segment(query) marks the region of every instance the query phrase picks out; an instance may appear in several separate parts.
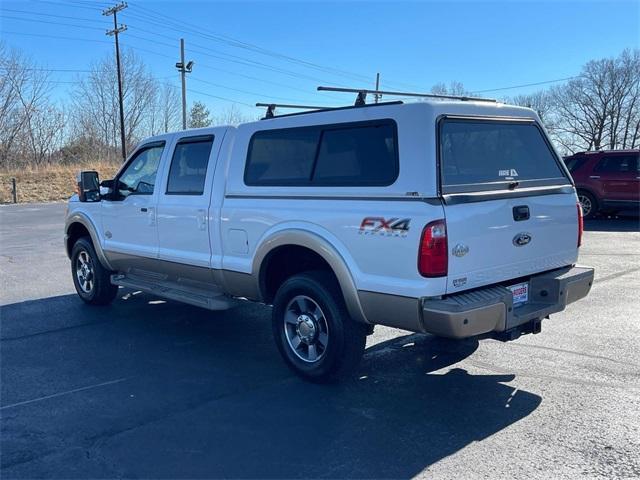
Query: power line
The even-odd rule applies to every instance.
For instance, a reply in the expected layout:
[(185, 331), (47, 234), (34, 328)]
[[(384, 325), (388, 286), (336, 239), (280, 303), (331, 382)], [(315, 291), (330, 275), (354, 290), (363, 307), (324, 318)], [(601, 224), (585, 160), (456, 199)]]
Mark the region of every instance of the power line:
[[(28, 67), (30, 68), (22, 68), (21, 66), (21, 70), (31, 71), (35, 71), (58, 72), (63, 72), (86, 73), (91, 73), (92, 71), (93, 70), (81, 69), (61, 69), (43, 68), (39, 67), (35, 68)], [(7, 70), (9, 70), (9, 68), (4, 66), (0, 66), (0, 68)]]
[[(192, 76), (190, 79), (195, 81), (220, 88), (226, 89), (249, 95), (253, 95), (259, 97), (264, 97), (265, 95), (264, 93), (259, 93), (245, 90), (232, 87), (230, 87), (213, 82), (200, 79)], [(279, 96), (267, 95), (270, 98), (283, 100), (290, 101), (298, 101), (292, 99), (289, 97), (281, 97)]]
[(175, 28), (188, 28), (195, 34), (228, 44), (237, 48), (241, 48), (272, 57), (279, 58), (315, 69), (336, 74), (343, 76), (347, 76), (359, 79), (369, 78), (360, 74), (322, 65), (288, 55), (266, 49), (257, 45), (242, 41), (226, 35), (219, 34), (214, 32), (210, 33), (201, 31), (201, 27), (189, 22), (181, 20), (175, 20), (166, 15), (145, 7), (134, 5), (134, 9), (146, 11), (162, 21), (166, 24), (171, 25)]
[[(98, 12), (102, 10), (102, 9), (106, 7), (102, 5), (97, 5), (95, 7), (91, 6), (77, 5), (72, 4), (66, 4), (75, 8), (82, 8), (91, 10), (95, 12)], [(30, 0), (30, 1), (38, 3), (42, 3), (54, 5), (58, 7), (60, 7), (60, 2), (58, 1), (46, 0)]]
[[(168, 55), (144, 48), (138, 46), (134, 47), (128, 47), (135, 51), (139, 51), (169, 59), (173, 58)], [(214, 98), (222, 98), (226, 100), (238, 103), (242, 103), (247, 106), (254, 107), (254, 106), (247, 103), (240, 102), (236, 100), (231, 100), (221, 97), (213, 96)], [(213, 70), (219, 70), (214, 67), (206, 65), (199, 63), (199, 68), (209, 68)], [(196, 91), (189, 89), (186, 91), (192, 91), (196, 92)], [(226, 86), (223, 88), (232, 88)], [(264, 96), (264, 94), (260, 94), (260, 96)], [(286, 100), (291, 100), (290, 98)], [(209, 95), (207, 96), (211, 96), (213, 95)]]
[[(163, 14), (155, 12), (147, 7), (142, 7), (138, 5), (131, 5), (136, 9), (140, 9), (148, 11), (143, 16), (136, 14), (132, 14), (135, 18), (158, 25), (168, 25), (171, 29), (185, 33), (191, 33), (209, 39), (225, 43), (237, 48), (241, 48), (265, 55), (301, 64), (309, 68), (314, 68), (323, 72), (359, 80), (369, 80), (369, 76), (321, 65), (277, 52), (272, 51), (256, 45), (236, 39), (232, 37), (214, 32), (210, 33), (203, 30), (194, 24), (176, 20)], [(420, 89), (424, 87), (393, 80), (395, 81), (386, 82), (389, 86), (402, 85)], [(184, 30), (185, 27), (189, 29), (188, 32)], [(326, 80), (316, 80), (323, 82)], [(339, 85), (337, 82), (332, 83)]]
[[(319, 83), (323, 83), (322, 79), (275, 67), (259, 62), (251, 60), (239, 60), (218, 55), (196, 49), (191, 49), (192, 52), (208, 57), (249, 67), (262, 69), (279, 73), (295, 78), (298, 78)], [(151, 42), (157, 45), (163, 45), (168, 47), (172, 47), (172, 45), (165, 42), (161, 42), (130, 33), (128, 36), (139, 40)]]
[(81, 17), (69, 16), (46, 13), (35, 12), (23, 10), (12, 9), (6, 8), (2, 8), (2, 12), (8, 12), (40, 16), (49, 17), (67, 19), (75, 20), (79, 20), (85, 22), (98, 23), (104, 26), (104, 22), (98, 20)]
[(100, 27), (95, 27), (83, 25), (73, 24), (62, 22), (49, 21), (40, 19), (23, 18), (19, 17), (4, 15), (0, 15), (0, 18), (29, 22), (32, 22), (48, 24), (63, 26), (71, 26), (76, 28), (80, 28), (92, 30), (100, 30)]
[(571, 76), (573, 77), (568, 77), (557, 79), (538, 82), (531, 83), (512, 86), (496, 88), (493, 89), (479, 90), (471, 92), (472, 94), (491, 92), (522, 88), (526, 87), (543, 85), (552, 83), (556, 83), (560, 82), (575, 79), (580, 77), (578, 76)]
[(73, 41), (78, 41), (98, 43), (103, 43), (111, 45), (112, 42), (104, 40), (90, 39), (75, 37), (71, 37), (55, 35), (43, 34), (31, 33), (21, 32), (2, 30), (2, 34), (8, 34), (24, 36), (31, 36), (36, 37), (57, 39)]
[[(262, 68), (275, 72), (289, 75), (306, 80), (321, 82), (322, 80), (317, 78), (299, 74), (251, 60), (244, 60), (238, 56), (221, 52), (219, 55), (212, 54), (208, 52), (193, 49), (194, 53), (255, 68)], [(475, 94), (502, 91), (561, 82), (579, 78), (579, 76), (571, 76), (562, 78), (495, 88), (491, 89), (475, 90), (470, 93)], [(222, 69), (198, 62), (201, 67), (277, 86), (308, 93), (308, 91), (294, 86), (281, 83), (232, 71)], [(107, 41), (84, 38), (3, 30), (3, 34), (7, 34), (74, 41), (78, 41), (98, 43), (112, 43)], [(22, 18), (0, 14), (0, 18), (5, 18), (33, 22), (67, 26), (93, 30), (98, 30), (101, 28), (60, 22), (48, 21), (40, 19)], [(129, 37), (161, 45), (174, 47), (170, 44), (156, 41), (137, 35), (128, 33)], [(140, 47), (128, 45), (127, 47), (167, 58), (171, 58), (167, 55)], [(49, 17), (72, 18), (67, 16), (42, 14), (35, 12), (28, 12), (11, 9), (2, 9), (8, 11), (31, 13), (38, 15), (45, 15)], [(214, 86), (244, 93), (258, 95), (255, 93), (208, 82)], [(135, 27), (139, 31), (165, 38), (172, 38), (166, 35)], [(49, 3), (57, 3), (44, 0), (31, 0), (36, 2)], [(41, 69), (52, 71), (64, 71), (64, 69)], [(77, 70), (78, 73), (91, 72), (86, 70)], [(236, 100), (224, 99), (232, 102), (241, 103)], [(83, 17), (83, 21), (92, 21)], [(283, 97), (271, 97), (275, 98), (286, 99)], [(232, 58), (226, 58), (221, 55), (225, 55)], [(196, 44), (200, 48), (207, 48)], [(200, 79), (196, 81), (207, 82)], [(244, 105), (253, 106), (248, 104)]]
[[(310, 91), (296, 86), (270, 80), (216, 67), (198, 62), (201, 68), (209, 69), (235, 76), (284, 88), (291, 90), (295, 90), (304, 93), (310, 93)], [(23, 36), (29, 36), (41, 38), (47, 38), (74, 41), (88, 42), (110, 44), (112, 43), (105, 40), (101, 40), (46, 34), (42, 34), (22, 32), (3, 30), (3, 34), (9, 34)], [(163, 54), (139, 47), (135, 47), (128, 44), (128, 48), (135, 50), (139, 50), (168, 58), (172, 58), (167, 55)], [(151, 42), (158, 43), (140, 36), (135, 36), (136, 38)], [(338, 99), (335, 96), (323, 95), (329, 98)], [(134, 35), (129, 34), (130, 37)], [(168, 46), (168, 44), (163, 44)]]
[[(72, 37), (53, 35), (8, 31), (2, 31), (6, 33), (25, 36), (31, 36), (43, 38), (50, 38), (74, 41), (83, 41), (110, 44), (112, 43), (108, 41), (87, 39), (78, 37)], [(223, 72), (262, 82), (269, 83), (289, 89), (294, 89), (306, 93), (310, 93), (310, 91), (302, 89), (292, 86), (270, 81), (268, 80), (219, 69), (219, 68), (204, 64), (200, 64), (202, 68)], [(128, 48), (135, 50), (139, 50), (169, 59), (172, 58), (168, 55), (164, 54), (140, 47), (133, 47), (127, 43)], [(143, 37), (129, 34), (130, 37), (153, 42), (158, 44), (158, 42), (146, 39)], [(215, 86), (222, 88), (239, 91), (239, 90), (232, 87), (224, 86), (220, 84), (215, 84)], [(278, 97), (279, 99), (291, 100), (290, 98)], [(160, 42), (160, 44), (171, 47), (169, 44)], [(48, 23), (57, 23), (55, 22), (45, 22)], [(85, 70), (84, 72), (89, 72), (91, 71)], [(264, 94), (260, 94), (262, 97)]]
[[(219, 55), (214, 55), (210, 53), (211, 49), (203, 46), (197, 46), (209, 51), (200, 53), (211, 57), (252, 67), (267, 69), (278, 73), (282, 73), (293, 77), (302, 78), (316, 82), (322, 83), (326, 83), (326, 80), (277, 67), (272, 66), (261, 62), (222, 52), (218, 52)], [(27, 18), (15, 16), (3, 15), (0, 18), (4, 18), (21, 21), (67, 26), (85, 29), (96, 30), (100, 28), (75, 23), (59, 22), (50, 21), (37, 18)], [(12, 9), (4, 9), (4, 10), (19, 13), (57, 18), (87, 21), (95, 23), (97, 21), (84, 18), (79, 18), (61, 15), (49, 14)], [(139, 20), (160, 26), (167, 25), (166, 20), (161, 23), (133, 14), (133, 16)], [(155, 32), (138, 28), (142, 32), (174, 40), (172, 37)], [(56, 3), (43, 0), (32, 0), (47, 3)], [(207, 38), (208, 34), (195, 33)], [(180, 32), (185, 30), (180, 30), (173, 27), (172, 30)], [(223, 57), (225, 56), (237, 59), (233, 60)], [(142, 37), (136, 37), (145, 39)]]
[[(294, 77), (319, 83), (325, 82), (321, 79), (283, 69), (259, 62), (251, 60), (244, 60), (240, 57), (234, 55), (222, 53), (219, 55), (209, 53), (210, 51), (202, 51), (193, 49), (194, 53), (198, 53), (205, 56), (254, 68), (259, 68)], [(13, 16), (4, 16), (4, 18), (14, 18), (21, 21), (41, 23), (74, 27), (93, 30), (99, 30), (99, 27), (92, 27), (64, 22), (49, 21), (40, 19), (12, 17)], [(129, 33), (129, 37), (173, 48), (172, 44), (160, 42), (137, 35)], [(135, 27), (142, 32), (166, 38), (173, 38), (171, 37)], [(262, 81), (265, 80), (233, 72), (225, 71), (228, 73), (241, 76), (255, 80)], [(301, 91), (307, 92), (306, 90), (302, 90), (292, 86), (279, 84), (280, 85), (290, 89), (297, 89)], [(6, 32), (8, 33), (28, 35), (22, 32)], [(227, 58), (221, 55), (225, 55), (233, 58)], [(267, 83), (278, 84), (274, 82), (266, 82)], [(199, 47), (204, 49), (207, 47), (201, 46)], [(85, 40), (79, 38), (76, 40)], [(56, 38), (52, 36), (49, 38)], [(71, 39), (71, 37), (66, 38)]]

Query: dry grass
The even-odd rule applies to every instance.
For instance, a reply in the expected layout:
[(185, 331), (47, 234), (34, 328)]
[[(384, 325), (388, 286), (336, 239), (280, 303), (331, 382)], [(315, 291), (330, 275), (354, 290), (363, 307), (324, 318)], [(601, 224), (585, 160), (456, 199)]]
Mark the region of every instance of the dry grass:
[(62, 201), (67, 200), (75, 191), (75, 180), (77, 172), (81, 170), (94, 170), (98, 171), (101, 179), (112, 179), (121, 164), (117, 163), (97, 161), (86, 165), (57, 165), (19, 170), (12, 170), (4, 169), (0, 170), (0, 203), (12, 203), (12, 188), (11, 179), (15, 177), (17, 186), (17, 202), (24, 203)]

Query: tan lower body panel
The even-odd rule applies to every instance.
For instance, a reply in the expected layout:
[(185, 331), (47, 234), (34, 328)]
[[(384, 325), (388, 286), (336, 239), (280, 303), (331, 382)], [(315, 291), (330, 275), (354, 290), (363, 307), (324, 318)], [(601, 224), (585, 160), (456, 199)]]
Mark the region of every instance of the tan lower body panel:
[(136, 275), (159, 281), (171, 282), (181, 285), (188, 285), (203, 288), (215, 288), (222, 289), (227, 295), (247, 298), (252, 300), (259, 301), (260, 297), (257, 280), (249, 274), (227, 270), (215, 269), (184, 264), (158, 259), (106, 251), (105, 253), (113, 269), (124, 274)]
[(418, 299), (414, 298), (360, 290), (358, 294), (362, 308), (368, 323), (389, 326), (415, 332), (421, 332), (423, 331), (420, 321), (420, 303)]

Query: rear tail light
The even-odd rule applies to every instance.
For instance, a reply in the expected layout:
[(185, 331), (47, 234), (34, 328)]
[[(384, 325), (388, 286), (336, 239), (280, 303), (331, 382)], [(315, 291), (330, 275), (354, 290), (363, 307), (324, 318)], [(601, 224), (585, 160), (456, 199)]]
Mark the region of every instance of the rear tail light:
[(445, 220), (442, 219), (431, 222), (424, 227), (421, 238), (418, 257), (418, 269), (420, 274), (425, 277), (438, 277), (447, 276), (448, 270), (448, 252), (446, 226)]
[(578, 225), (578, 234), (577, 247), (580, 247), (582, 242), (582, 237), (584, 228), (583, 215), (581, 205), (578, 201), (577, 205)]

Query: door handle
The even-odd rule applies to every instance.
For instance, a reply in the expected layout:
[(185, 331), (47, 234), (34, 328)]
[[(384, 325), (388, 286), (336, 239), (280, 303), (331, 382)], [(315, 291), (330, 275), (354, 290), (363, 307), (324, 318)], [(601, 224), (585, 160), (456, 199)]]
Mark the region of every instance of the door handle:
[(595, 176), (591, 176), (588, 178), (593, 179), (599, 179), (600, 177), (601, 176), (597, 176), (593, 175)]
[(141, 207), (140, 210), (142, 212), (146, 212), (149, 210), (145, 207)]
[(530, 211), (528, 206), (524, 205), (520, 206), (516, 206), (512, 209), (514, 221), (521, 221), (528, 220), (530, 217)]

